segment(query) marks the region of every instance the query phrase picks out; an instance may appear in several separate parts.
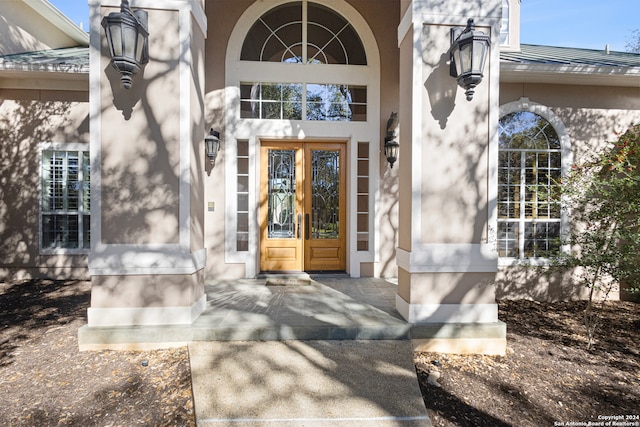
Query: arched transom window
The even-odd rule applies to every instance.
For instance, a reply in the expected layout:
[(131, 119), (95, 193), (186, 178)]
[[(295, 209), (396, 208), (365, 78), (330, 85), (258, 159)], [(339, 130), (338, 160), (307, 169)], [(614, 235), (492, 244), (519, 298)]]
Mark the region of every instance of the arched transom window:
[[(368, 89), (365, 85), (349, 83), (343, 80), (346, 68), (368, 65), (363, 43), (352, 25), (342, 16), (331, 9), (318, 3), (304, 0), (279, 5), (271, 9), (254, 22), (244, 39), (240, 56), (241, 61), (275, 62), (287, 67), (300, 67), (294, 78), (288, 81), (254, 80), (240, 82), (240, 119), (250, 119), (329, 121), (367, 121), (367, 107)], [(315, 73), (306, 67), (311, 67), (316, 71), (322, 67), (332, 68), (323, 75), (323, 81), (313, 80)], [(288, 71), (281, 74), (292, 76)]]
[(241, 60), (313, 64), (367, 65), (364, 47), (356, 31), (348, 21), (333, 11), (317, 3), (301, 1), (278, 6), (266, 13), (255, 22), (245, 38), (241, 53)]
[(517, 111), (505, 115), (499, 121), (498, 226), (498, 251), (500, 257), (520, 259), (531, 258), (547, 258), (560, 249), (561, 211), (558, 187), (562, 173), (562, 153), (560, 139), (552, 125), (544, 117), (528, 111)]

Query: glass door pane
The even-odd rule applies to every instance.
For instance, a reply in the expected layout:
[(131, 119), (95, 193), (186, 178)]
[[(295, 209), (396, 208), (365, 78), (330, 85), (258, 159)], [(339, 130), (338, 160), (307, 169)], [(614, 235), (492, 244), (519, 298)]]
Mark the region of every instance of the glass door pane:
[(339, 151), (329, 150), (312, 150), (312, 161), (311, 172), (312, 208), (311, 237), (314, 239), (336, 239), (340, 237), (339, 227), (340, 211), (339, 197), (340, 173), (340, 164)]
[(269, 150), (268, 159), (268, 179), (267, 202), (267, 238), (292, 239), (296, 238), (295, 232), (297, 212), (296, 207), (296, 150), (279, 150)]

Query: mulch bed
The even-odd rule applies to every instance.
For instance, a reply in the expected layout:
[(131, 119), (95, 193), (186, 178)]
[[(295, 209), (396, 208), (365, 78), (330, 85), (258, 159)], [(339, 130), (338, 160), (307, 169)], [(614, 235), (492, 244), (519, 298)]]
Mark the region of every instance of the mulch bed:
[(78, 352), (77, 330), (86, 322), (86, 310), (89, 305), (90, 282), (34, 281), (19, 283), (0, 283), (0, 404), (0, 426), (195, 426), (188, 355), (186, 348), (151, 351), (124, 352), (120, 351)]
[[(581, 315), (585, 302), (539, 303), (527, 301), (501, 301), (500, 318), (507, 323), (508, 347), (506, 356), (452, 355), (429, 353), (415, 353), (415, 361), (420, 385), (427, 410), (435, 427), (464, 426), (531, 426), (584, 425), (603, 416), (624, 415), (631, 424), (640, 423), (640, 397), (640, 305), (622, 302), (610, 302), (605, 309), (595, 348), (591, 351), (586, 350), (586, 335)], [(89, 305), (90, 286), (88, 282), (33, 280), (0, 284), (0, 426), (195, 426), (188, 353), (186, 348), (151, 351), (124, 352), (120, 351), (78, 352), (77, 331), (86, 321), (86, 310)], [(428, 381), (429, 374), (438, 371), (437, 386)]]
[[(596, 335), (596, 345), (592, 351), (587, 351), (586, 329), (581, 321), (586, 302), (539, 303), (528, 301), (501, 301), (499, 305), (499, 318), (507, 323), (507, 352), (506, 356), (452, 355), (429, 353), (416, 353), (415, 362), (426, 407), (435, 427), (464, 426), (566, 426), (613, 421), (612, 416), (622, 416), (617, 425), (640, 426), (640, 305), (626, 302), (608, 302), (602, 313), (602, 323)], [(428, 374), (436, 371), (438, 387), (428, 381)]]

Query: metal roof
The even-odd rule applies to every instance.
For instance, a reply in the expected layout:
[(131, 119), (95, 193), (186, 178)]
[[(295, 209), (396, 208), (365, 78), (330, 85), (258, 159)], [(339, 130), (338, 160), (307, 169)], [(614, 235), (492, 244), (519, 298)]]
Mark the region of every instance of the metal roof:
[[(640, 67), (640, 54), (599, 50), (522, 44), (520, 51), (501, 51), (500, 56), (502, 64), (513, 64), (586, 66), (631, 68)], [(39, 71), (81, 73), (89, 73), (89, 49), (85, 47), (73, 47), (0, 56), (0, 70)]]
[(71, 73), (89, 73), (89, 48), (85, 47), (72, 47), (15, 54), (0, 56), (0, 70), (25, 71), (41, 71)]
[(624, 52), (611, 51), (608, 53), (604, 50), (598, 50), (575, 48), (559, 47), (521, 44), (521, 51), (503, 51), (500, 53), (501, 63), (524, 64), (565, 65), (573, 65), (578, 66), (585, 65), (599, 67), (640, 67), (640, 54)]

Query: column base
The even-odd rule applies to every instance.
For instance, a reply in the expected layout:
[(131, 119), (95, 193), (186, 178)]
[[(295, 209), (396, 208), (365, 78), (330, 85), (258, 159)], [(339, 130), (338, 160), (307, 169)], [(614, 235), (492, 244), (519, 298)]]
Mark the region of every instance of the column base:
[(506, 323), (499, 321), (491, 323), (436, 323), (413, 325), (411, 330), (412, 344), (414, 351), (462, 354), (504, 355), (506, 351)]
[(88, 308), (88, 327), (96, 327), (146, 326), (175, 325), (189, 325), (203, 313), (206, 307), (206, 295), (204, 295), (190, 307), (136, 307), (114, 308)]
[(498, 321), (498, 306), (496, 303), (478, 304), (411, 304), (407, 302), (400, 296), (396, 294), (396, 308), (406, 321), (413, 324), (432, 323), (492, 323)]

